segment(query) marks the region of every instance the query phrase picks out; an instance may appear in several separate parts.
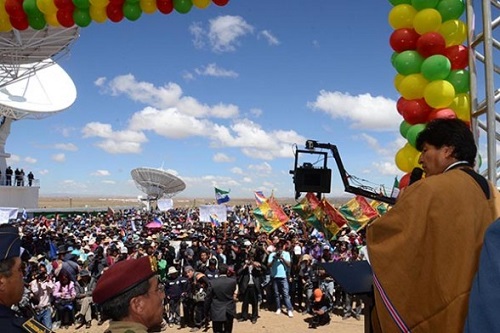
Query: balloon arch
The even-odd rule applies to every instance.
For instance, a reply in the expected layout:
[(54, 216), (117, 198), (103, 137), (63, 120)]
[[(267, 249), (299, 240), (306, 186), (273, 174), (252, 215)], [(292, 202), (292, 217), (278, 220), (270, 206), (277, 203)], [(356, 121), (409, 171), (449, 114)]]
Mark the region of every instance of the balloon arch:
[(464, 0), (388, 0), (393, 6), (388, 16), (389, 24), (394, 30), (390, 37), (390, 45), (394, 52), (391, 61), (397, 73), (394, 80), (394, 86), (401, 96), (397, 102), (397, 110), (403, 118), (400, 127), (400, 133), (408, 142), (395, 154), (395, 161), (398, 168), (405, 173), (400, 183), (401, 188), (408, 184), (410, 170), (418, 166), (419, 153), (415, 147), (417, 136), (425, 127), (428, 121), (438, 118), (458, 118), (470, 124), (471, 119), (469, 86), (470, 78), (468, 69), (468, 46), (462, 45), (467, 39), (467, 25), (460, 18), (465, 12)]
[(151, 14), (158, 11), (164, 14), (168, 14), (175, 10), (180, 13), (184, 14), (189, 12), (193, 6), (202, 9), (206, 8), (212, 3), (218, 6), (225, 6), (230, 0), (0, 0), (0, 32), (7, 32), (13, 29), (24, 30), (31, 28), (37, 30), (43, 30), (47, 25), (56, 27), (60, 26), (69, 28), (75, 25), (82, 27), (88, 26), (92, 21), (102, 23), (109, 19), (113, 22), (119, 22), (125, 18), (131, 21), (135, 21), (141, 17), (142, 13)]

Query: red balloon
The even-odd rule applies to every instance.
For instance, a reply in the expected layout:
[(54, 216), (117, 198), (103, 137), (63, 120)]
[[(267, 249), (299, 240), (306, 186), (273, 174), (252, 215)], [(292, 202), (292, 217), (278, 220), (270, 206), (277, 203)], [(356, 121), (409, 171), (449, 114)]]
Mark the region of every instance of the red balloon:
[(446, 43), (444, 37), (440, 33), (434, 32), (429, 32), (422, 35), (417, 41), (416, 48), (420, 55), (426, 58), (434, 55), (439, 54), (444, 55), (446, 47)]
[(399, 182), (399, 189), (401, 190), (408, 186), (409, 185), (409, 181), (410, 179), (411, 173), (405, 173), (407, 174), (403, 175)]
[(397, 105), (396, 105), (398, 113), (401, 115), (402, 115), (404, 108), (405, 110), (407, 106), (406, 106), (409, 101), (410, 100), (405, 99), (404, 97), (400, 97), (397, 102)]
[(10, 17), (13, 17), (25, 15), (23, 8), (23, 0), (6, 0), (5, 3), (5, 9), (7, 13), (8, 13)]
[(224, 6), (230, 1), (228, 0), (212, 0), (213, 3), (219, 6)]
[(25, 30), (29, 27), (29, 23), (27, 15), (23, 13), (22, 15), (12, 16), (14, 17), (9, 17), (9, 20), (13, 28), (17, 29), (18, 30)]
[(74, 24), (73, 13), (73, 9), (59, 9), (56, 14), (57, 19), (61, 26), (68, 28), (73, 26), (75, 23)]
[(121, 21), (124, 17), (122, 6), (110, 5), (109, 4), (106, 8), (106, 12), (108, 17), (111, 21), (116, 23)]
[(468, 65), (468, 49), (466, 46), (462, 45), (455, 45), (449, 47), (445, 49), (445, 51), (444, 55), (450, 60), (451, 64), (451, 68), (452, 70), (463, 69), (467, 67)]
[(390, 44), (393, 50), (399, 53), (404, 51), (411, 50), (415, 50), (417, 45), (417, 41), (420, 36), (414, 29), (402, 28), (403, 29), (398, 29), (393, 32), (390, 37)]
[(109, 0), (109, 2), (108, 7), (109, 5), (114, 6), (118, 6), (123, 7), (124, 3), (125, 5), (125, 0)]
[(427, 104), (423, 98), (421, 99), (408, 100), (405, 104), (401, 114), (406, 122), (412, 125), (423, 123), (426, 123), (429, 115), (432, 111), (432, 107)]
[(174, 8), (173, 1), (174, 0), (157, 0), (157, 7), (160, 12), (164, 14), (168, 14), (172, 12)]
[(457, 117), (455, 113), (452, 109), (448, 108), (444, 108), (442, 109), (435, 109), (430, 112), (428, 116), (428, 121), (430, 121), (436, 119), (453, 119), (457, 118)]
[[(74, 5), (72, 1), (73, 0), (54, 0), (54, 3), (56, 7), (60, 10), (73, 11), (75, 6)], [(58, 20), (59, 22), (59, 19)]]

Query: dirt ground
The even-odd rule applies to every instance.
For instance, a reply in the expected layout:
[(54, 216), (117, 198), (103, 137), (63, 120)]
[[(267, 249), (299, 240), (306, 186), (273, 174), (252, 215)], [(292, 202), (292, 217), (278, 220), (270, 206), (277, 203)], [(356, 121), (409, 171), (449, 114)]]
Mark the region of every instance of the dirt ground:
[[(319, 327), (316, 329), (308, 329), (308, 322), (306, 321), (310, 316), (295, 312), (293, 318), (290, 318), (284, 313), (277, 315), (273, 312), (262, 310), (258, 312), (260, 317), (255, 325), (248, 321), (240, 322), (234, 321), (233, 333), (244, 333), (248, 332), (255, 333), (290, 333), (317, 332), (357, 333), (364, 333), (364, 316), (361, 316), (360, 322), (352, 317), (342, 321), (342, 317), (337, 315), (332, 315), (330, 325)], [(90, 330), (83, 327), (76, 331), (74, 325), (68, 329), (59, 329), (55, 331), (58, 333), (67, 333), (71, 332), (86, 333), (93, 333), (104, 332), (107, 327), (107, 322), (100, 326), (97, 325), (96, 321), (93, 321)], [(174, 332), (185, 333), (189, 332), (190, 328), (179, 329), (176, 325), (172, 328), (168, 328), (163, 332)], [(213, 332), (210, 325), (208, 330), (201, 330), (197, 332), (210, 333)], [(241, 304), (242, 303), (238, 303), (238, 311)]]

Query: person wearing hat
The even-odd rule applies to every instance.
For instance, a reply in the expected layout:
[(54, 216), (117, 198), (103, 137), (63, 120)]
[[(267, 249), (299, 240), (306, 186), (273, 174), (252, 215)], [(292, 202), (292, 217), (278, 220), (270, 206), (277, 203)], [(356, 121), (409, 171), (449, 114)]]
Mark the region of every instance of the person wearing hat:
[(330, 317), (329, 313), (332, 307), (331, 301), (320, 288), (316, 288), (313, 292), (311, 299), (311, 312), (313, 316), (309, 321), (309, 328), (317, 328), (318, 326), (327, 325), (330, 323)]
[(52, 276), (48, 273), (45, 265), (39, 264), (36, 276), (29, 284), (29, 288), (33, 296), (33, 300), (37, 300), (34, 302), (34, 308), (36, 315), (36, 319), (40, 322), (46, 327), (50, 329), (52, 328), (52, 308), (51, 304), (52, 298), (52, 294), (54, 290), (55, 285)]
[(79, 274), (78, 280), (75, 286), (77, 303), (79, 310), (75, 317), (78, 324), (76, 328), (77, 329), (85, 325), (87, 329), (91, 327), (92, 313), (91, 309), (92, 301), (92, 294), (95, 287), (95, 280), (91, 280), (90, 272), (86, 269), (82, 269)]
[(23, 296), (24, 289), (23, 272), (22, 264), (20, 256), (21, 254), (21, 240), (17, 228), (9, 225), (1, 225), (0, 228), (0, 330), (3, 332), (15, 333), (16, 332), (50, 332), (50, 330), (34, 319), (16, 317), (15, 312), (10, 308), (14, 305), (20, 302)]
[(100, 305), (104, 316), (111, 319), (109, 326), (106, 332), (113, 333), (125, 333), (123, 332), (145, 333), (150, 329), (156, 328), (160, 326), (162, 322), (164, 308), (163, 303), (165, 295), (164, 286), (159, 282), (156, 262), (153, 257), (145, 256), (138, 259), (131, 259), (118, 262), (105, 271), (98, 281), (92, 296), (94, 302)]
[(181, 323), (180, 309), (181, 299), (187, 295), (188, 287), (188, 281), (186, 277), (180, 276), (178, 271), (175, 266), (169, 266), (167, 273), (167, 277), (165, 285), (166, 287), (165, 293), (168, 304), (168, 323), (171, 328), (174, 324), (179, 326)]

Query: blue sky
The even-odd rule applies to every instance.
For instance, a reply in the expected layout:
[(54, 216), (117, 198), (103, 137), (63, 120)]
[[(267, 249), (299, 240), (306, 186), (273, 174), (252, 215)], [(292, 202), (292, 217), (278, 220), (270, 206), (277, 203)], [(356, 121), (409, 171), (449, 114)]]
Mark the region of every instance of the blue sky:
[[(399, 96), (393, 85), (395, 71), (390, 64), (391, 50), (388, 39), (393, 31), (386, 20), (392, 5), (387, 1), (338, 1), (326, 0), (304, 1), (231, 1), (225, 7), (210, 6), (203, 10), (194, 8), (187, 14), (145, 14), (137, 21), (94, 23), (83, 29), (70, 51), (59, 63), (73, 79), (77, 89), (77, 100), (70, 109), (41, 120), (22, 120), (14, 122), (5, 149), (12, 155), (7, 164), (32, 171), (41, 182), (40, 195), (73, 195), (136, 196), (141, 194), (132, 181), (130, 171), (137, 167), (163, 168), (184, 180), (188, 188), (178, 197), (213, 197), (214, 186), (231, 191), (231, 197), (252, 197), (255, 190), (262, 190), (268, 196), (273, 190), (277, 197), (290, 197), (294, 194), (292, 176), (294, 144), (303, 149), (306, 138), (337, 145), (348, 173), (391, 187), (394, 177), (403, 175), (394, 164), (395, 153), (406, 143), (397, 130), (402, 119), (394, 106)], [(334, 160), (330, 159), (327, 165), (333, 169), (332, 196), (344, 193)]]

